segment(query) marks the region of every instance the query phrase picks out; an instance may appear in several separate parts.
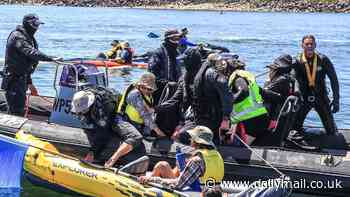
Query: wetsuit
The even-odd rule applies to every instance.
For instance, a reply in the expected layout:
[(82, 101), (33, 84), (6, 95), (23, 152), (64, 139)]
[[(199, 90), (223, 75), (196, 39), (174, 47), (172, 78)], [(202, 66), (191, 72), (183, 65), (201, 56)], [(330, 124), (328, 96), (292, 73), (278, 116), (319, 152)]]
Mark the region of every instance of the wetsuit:
[[(199, 50), (191, 48), (186, 51), (183, 56), (184, 63), (186, 72), (178, 81), (176, 91), (172, 90), (173, 86), (169, 87), (170, 92), (174, 92), (171, 97), (167, 99), (158, 106), (156, 108), (159, 114), (156, 116), (161, 118), (157, 119), (157, 124), (162, 128), (166, 125), (168, 129), (170, 126), (172, 132), (178, 124), (185, 122), (184, 112), (192, 105), (194, 101), (193, 99), (194, 89), (193, 91), (194, 85), (194, 79), (197, 73), (201, 67), (202, 63), (201, 55)], [(161, 127), (160, 125), (165, 125)]]
[(219, 144), (219, 132), (220, 124), (224, 117), (229, 117), (232, 110), (233, 97), (231, 92), (228, 86), (228, 78), (220, 73), (207, 62), (203, 64), (203, 65), (195, 76), (193, 90), (194, 88), (193, 100), (192, 105), (194, 117), (194, 123), (197, 125), (201, 125), (206, 126), (212, 130), (214, 134), (214, 142)]
[(4, 76), (1, 86), (6, 92), (6, 96), (7, 102), (9, 106), (9, 113), (14, 115), (23, 116), (24, 114), (25, 101), (26, 97), (26, 92), (29, 84), (33, 84), (32, 83), (31, 75), (40, 61), (52, 61), (52, 58), (39, 51), (37, 42), (34, 36), (36, 30), (28, 25), (24, 26), (19, 25), (13, 32), (11, 32), (7, 40), (5, 57)]
[(152, 55), (149, 60), (149, 65), (148, 70), (156, 76), (156, 84), (158, 89), (154, 92), (153, 96), (155, 105), (156, 104), (158, 104), (159, 99), (165, 86), (168, 82), (177, 82), (181, 75), (181, 68), (177, 64), (176, 58), (178, 55), (177, 49), (177, 45), (171, 43), (166, 41), (156, 51), (152, 53)]
[(284, 75), (277, 76), (273, 78), (265, 83), (264, 88), (266, 90), (272, 91), (279, 94), (282, 97), (278, 98), (275, 97), (271, 99), (267, 98), (264, 98), (264, 102), (266, 107), (267, 107), (269, 113), (269, 117), (273, 120), (277, 120), (279, 114), (282, 106), (289, 95), (294, 91), (293, 88), (294, 80), (287, 74), (282, 74)]
[[(336, 73), (333, 65), (329, 58), (323, 54), (317, 53), (316, 55), (316, 59), (307, 60), (307, 65), (313, 65), (315, 60), (317, 61), (316, 70), (316, 77), (314, 82), (315, 86), (311, 86), (307, 76), (306, 63), (303, 59), (302, 54), (298, 55), (296, 63), (292, 72), (293, 76), (297, 79), (299, 86), (301, 92), (304, 100), (304, 104), (299, 112), (297, 120), (296, 119), (295, 129), (299, 131), (303, 131), (303, 124), (306, 117), (310, 110), (313, 108), (315, 109), (320, 117), (327, 134), (333, 134), (337, 132), (337, 128), (331, 111), (330, 101), (328, 97), (328, 93), (326, 85), (326, 75), (330, 79), (333, 95), (333, 104), (339, 106), (339, 85)], [(312, 74), (313, 71), (313, 66), (310, 66), (309, 69)]]

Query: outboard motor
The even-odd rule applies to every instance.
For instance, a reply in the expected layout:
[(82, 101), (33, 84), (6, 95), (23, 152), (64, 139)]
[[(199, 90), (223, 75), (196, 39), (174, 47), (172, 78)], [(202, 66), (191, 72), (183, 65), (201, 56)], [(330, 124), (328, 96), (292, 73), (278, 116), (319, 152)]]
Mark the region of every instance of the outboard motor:
[(83, 128), (87, 128), (87, 126), (80, 122), (80, 121), (75, 115), (71, 113), (71, 104), (73, 96), (75, 92), (91, 87), (102, 86), (106, 87), (107, 85), (106, 78), (103, 72), (98, 70), (95, 65), (88, 64), (84, 63), (77, 63), (73, 64), (65, 64), (63, 68), (59, 83), (59, 90), (56, 89), (56, 83), (53, 85), (56, 91), (56, 95), (54, 105), (49, 120), (49, 122), (71, 127)]

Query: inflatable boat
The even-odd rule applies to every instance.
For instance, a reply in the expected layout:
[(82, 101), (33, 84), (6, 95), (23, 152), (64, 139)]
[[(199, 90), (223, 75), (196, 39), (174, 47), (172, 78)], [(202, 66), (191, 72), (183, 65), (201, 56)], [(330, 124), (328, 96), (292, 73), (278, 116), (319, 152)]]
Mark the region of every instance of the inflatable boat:
[[(324, 187), (317, 189), (313, 187), (296, 187), (295, 191), (314, 193), (322, 195), (343, 196), (347, 196), (350, 191), (350, 154), (348, 153), (350, 140), (350, 130), (344, 129), (339, 129), (339, 135), (333, 136), (324, 135), (321, 128), (310, 128), (308, 129), (320, 131), (321, 134), (310, 137), (309, 142), (318, 146), (316, 150), (301, 149), (297, 147), (252, 147), (250, 150), (245, 147), (217, 146), (225, 161), (225, 180), (255, 180), (271, 178), (275, 178), (279, 176), (266, 162), (270, 163), (276, 168), (288, 176), (293, 180), (302, 180), (306, 185), (316, 181)], [(88, 151), (91, 145), (89, 140), (91, 133), (83, 127), (75, 117), (71, 114), (69, 109), (72, 96), (75, 90), (79, 90), (90, 83), (105, 83), (101, 73), (91, 71), (89, 76), (84, 77), (84, 83), (73, 83), (79, 81), (79, 75), (75, 80), (70, 77), (78, 74), (78, 69), (74, 68), (74, 74), (72, 75), (70, 69), (63, 69), (63, 72), (68, 71), (66, 75), (62, 74), (60, 81), (60, 88), (56, 95), (56, 98), (48, 97), (30, 97), (29, 113), (27, 118), (12, 116), (4, 113), (0, 115), (0, 133), (14, 136), (18, 130), (22, 130), (46, 141), (51, 142), (57, 147), (60, 152), (74, 156), (83, 157)], [(144, 140), (147, 155), (150, 156), (151, 166), (157, 162), (162, 160), (166, 160), (175, 165), (175, 160), (176, 148), (180, 148), (182, 152), (191, 154), (192, 148), (171, 141), (167, 139), (151, 141)], [(109, 158), (116, 149), (120, 141), (117, 136), (112, 136), (104, 151), (99, 156), (98, 160), (104, 161)], [(138, 152), (132, 152), (123, 159), (132, 161), (139, 157)], [(341, 182), (340, 186), (335, 184)]]

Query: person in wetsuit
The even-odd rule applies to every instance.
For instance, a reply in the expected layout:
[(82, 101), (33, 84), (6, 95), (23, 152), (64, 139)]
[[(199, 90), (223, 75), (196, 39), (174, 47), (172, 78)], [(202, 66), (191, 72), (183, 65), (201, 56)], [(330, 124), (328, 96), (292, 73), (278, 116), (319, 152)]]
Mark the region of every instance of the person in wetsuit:
[(151, 56), (148, 63), (149, 65), (148, 70), (156, 76), (156, 84), (158, 89), (154, 92), (153, 96), (154, 100), (154, 103), (158, 104), (158, 102), (165, 86), (169, 82), (177, 82), (181, 75), (182, 75), (180, 66), (177, 63), (176, 57), (179, 55), (177, 49), (179, 41), (181, 37), (181, 33), (174, 29), (175, 30), (169, 30), (165, 32), (164, 37), (164, 41), (159, 48), (154, 51)]
[[(171, 118), (171, 121), (166, 121), (167, 125), (171, 125), (172, 130), (174, 139), (176, 138), (179, 130), (184, 125), (185, 121), (184, 113), (194, 103), (193, 97), (193, 93), (194, 79), (202, 64), (202, 57), (199, 48), (189, 48), (178, 58), (184, 66), (186, 71), (180, 79), (176, 89), (171, 97), (158, 105), (156, 108), (159, 117), (170, 116), (167, 118)], [(195, 124), (193, 121), (187, 121), (186, 123), (187, 127), (190, 123), (190, 128), (193, 128)], [(162, 120), (164, 122), (163, 117)]]
[(8, 113), (13, 115), (24, 116), (25, 112), (24, 107), (25, 109), (26, 92), (28, 88), (32, 95), (38, 95), (38, 91), (32, 82), (31, 74), (35, 71), (39, 61), (53, 61), (62, 60), (62, 58), (52, 57), (45, 54), (38, 49), (38, 44), (34, 36), (42, 23), (36, 14), (28, 14), (23, 17), (22, 25), (17, 26), (15, 30), (11, 32), (7, 40), (5, 56), (5, 63), (3, 71), (4, 77), (2, 81), (1, 88), (7, 92), (5, 94), (9, 109)]
[[(218, 145), (220, 141), (219, 130), (229, 130), (229, 117), (232, 110), (232, 94), (228, 87), (228, 77), (232, 71), (229, 66), (222, 66), (215, 63), (223, 58), (237, 58), (237, 56), (230, 54), (220, 54), (222, 55), (213, 54), (208, 57), (194, 77), (193, 86), (193, 92), (191, 105), (193, 113), (193, 125), (187, 125), (193, 127), (197, 125), (203, 125), (211, 129), (214, 134), (214, 142)], [(179, 141), (187, 145), (189, 142), (189, 136), (186, 131), (190, 128), (183, 127), (179, 134)]]
[[(327, 56), (316, 51), (316, 38), (312, 35), (307, 35), (302, 38), (302, 46), (303, 50), (302, 53), (298, 54), (296, 58), (296, 63), (292, 72), (293, 76), (297, 79), (304, 102), (304, 104), (299, 112), (295, 125), (295, 130), (299, 131), (303, 131), (303, 124), (306, 117), (310, 110), (314, 108), (320, 117), (327, 134), (329, 135), (333, 135), (337, 133), (337, 129), (332, 112), (336, 114), (339, 110), (339, 84), (335, 69), (331, 61)], [(329, 78), (331, 85), (333, 95), (333, 99), (331, 102), (328, 96), (328, 94), (326, 83), (326, 76)]]
[[(287, 97), (299, 91), (295, 91), (295, 79), (291, 78), (290, 72), (292, 68), (293, 58), (287, 54), (283, 54), (276, 58), (273, 63), (266, 66), (269, 69), (268, 78), (264, 85), (264, 89), (272, 91), (277, 93), (281, 96), (280, 100), (271, 100), (264, 98), (265, 105), (268, 110), (271, 121), (276, 121), (277, 119), (283, 104)], [(270, 125), (271, 129), (275, 127), (275, 125)]]

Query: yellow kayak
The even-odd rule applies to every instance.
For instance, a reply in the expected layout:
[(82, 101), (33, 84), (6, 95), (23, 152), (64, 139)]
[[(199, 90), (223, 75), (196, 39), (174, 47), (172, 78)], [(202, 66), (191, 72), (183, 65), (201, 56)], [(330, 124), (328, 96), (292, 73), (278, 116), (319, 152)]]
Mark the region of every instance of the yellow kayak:
[[(78, 160), (67, 158), (60, 156), (58, 150), (50, 143), (42, 141), (31, 135), (20, 131), (16, 134), (16, 138), (21, 142), (32, 145), (29, 148), (25, 156), (24, 165), (24, 170), (31, 175), (40, 179), (48, 184), (58, 186), (83, 195), (101, 197), (128, 197), (132, 196), (149, 197), (170, 197), (179, 196), (176, 194), (167, 192), (157, 188), (149, 187), (140, 184), (136, 181), (121, 175), (105, 170), (97, 169), (82, 163)], [(33, 146), (38, 147), (38, 148), (31, 147)]]

